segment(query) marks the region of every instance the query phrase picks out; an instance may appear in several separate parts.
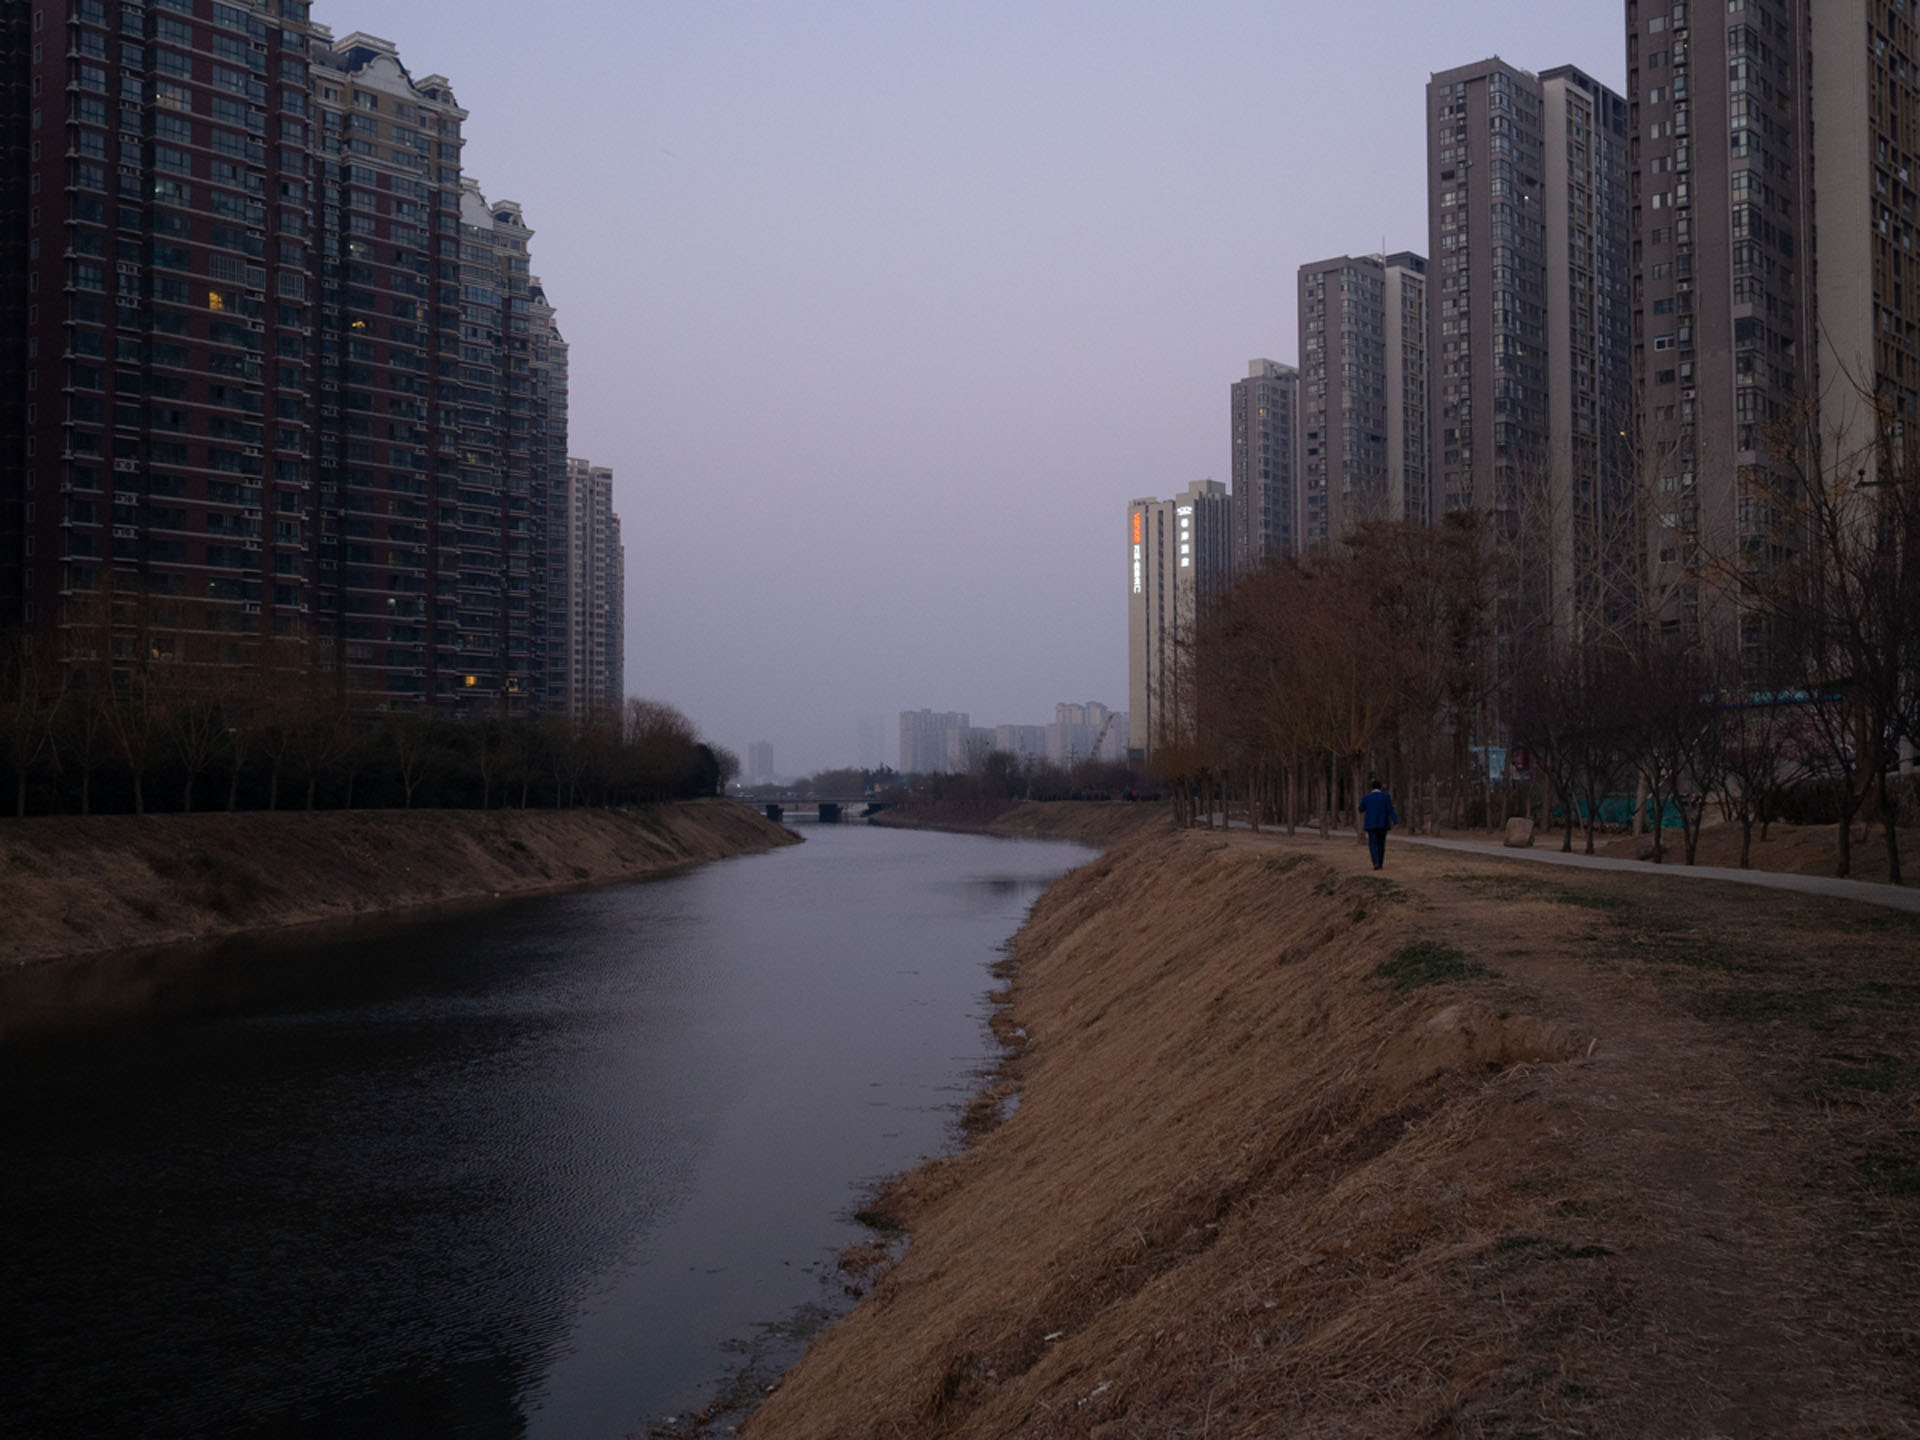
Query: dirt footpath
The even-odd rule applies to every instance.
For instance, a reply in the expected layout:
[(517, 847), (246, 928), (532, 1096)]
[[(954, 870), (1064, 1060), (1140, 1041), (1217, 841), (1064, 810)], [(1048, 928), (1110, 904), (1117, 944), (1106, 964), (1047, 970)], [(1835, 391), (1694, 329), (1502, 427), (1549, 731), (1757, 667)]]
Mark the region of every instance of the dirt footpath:
[(1353, 843), (1188, 831), (1127, 840), (1044, 896), (1011, 954), (999, 1031), (1016, 1045), (999, 1083), (1020, 1092), (1019, 1108), (964, 1153), (905, 1176), (885, 1199), (913, 1242), (850, 1317), (825, 1335), (746, 1427), (751, 1437), (1784, 1436), (1920, 1435), (1920, 920), (1858, 905), (1647, 876), (1555, 870), (1401, 846), (1378, 877)]

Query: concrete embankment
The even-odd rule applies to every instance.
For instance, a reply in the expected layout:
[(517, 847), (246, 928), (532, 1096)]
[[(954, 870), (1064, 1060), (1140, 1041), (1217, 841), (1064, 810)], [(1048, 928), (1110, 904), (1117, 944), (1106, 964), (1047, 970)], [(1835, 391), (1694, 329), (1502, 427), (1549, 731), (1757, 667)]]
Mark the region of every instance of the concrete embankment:
[(0, 822), (0, 966), (126, 948), (205, 940), (244, 932), (635, 878), (795, 842), (795, 835), (742, 804), (715, 799), (618, 810), (530, 811), (384, 811), (65, 817)]
[(874, 1284), (746, 1423), (753, 1440), (937, 1437), (1866, 1435), (1920, 1432), (1911, 1340), (1920, 1328), (1920, 1128), (1920, 1008), (1911, 917), (1836, 902), (1649, 877), (1567, 872), (1402, 846), (1378, 876), (1354, 844), (1219, 832), (1140, 833), (1064, 879), (1039, 901), (1007, 960), (996, 1028), (1011, 1050), (989, 1093), (1018, 1092), (1019, 1106), (954, 1154), (896, 1180), (877, 1205), (912, 1235), (903, 1254), (863, 1246), (842, 1261)]

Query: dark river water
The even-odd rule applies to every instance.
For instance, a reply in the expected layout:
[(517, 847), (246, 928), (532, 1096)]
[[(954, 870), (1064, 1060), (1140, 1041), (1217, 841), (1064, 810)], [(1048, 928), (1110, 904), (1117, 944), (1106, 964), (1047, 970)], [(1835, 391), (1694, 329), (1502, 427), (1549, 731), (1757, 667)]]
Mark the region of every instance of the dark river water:
[(986, 969), (1043, 888), (1091, 852), (1063, 845), (868, 829), (808, 827), (806, 845), (639, 885), (530, 900), (365, 934), (47, 967), (0, 978), (0, 1436), (626, 1437), (789, 1363), (806, 1333), (847, 1302), (833, 1257), (862, 1233), (851, 1218), (872, 1182), (952, 1143), (956, 1117), (989, 1054)]

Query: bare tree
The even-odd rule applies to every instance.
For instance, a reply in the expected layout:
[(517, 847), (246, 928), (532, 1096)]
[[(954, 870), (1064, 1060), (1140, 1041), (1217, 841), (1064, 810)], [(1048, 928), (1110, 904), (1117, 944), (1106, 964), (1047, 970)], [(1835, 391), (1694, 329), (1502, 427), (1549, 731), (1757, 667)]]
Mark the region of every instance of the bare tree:
[(0, 637), (0, 738), (16, 777), (16, 818), (26, 818), (30, 775), (44, 762), (58, 763), (55, 738), (66, 699), (67, 673), (49, 644), (38, 643), (22, 632)]
[(428, 768), (434, 737), (431, 719), (409, 712), (388, 712), (382, 722), (382, 733), (396, 764), (402, 784), (405, 808), (411, 809), (416, 791)]
[(208, 770), (226, 741), (226, 713), (222, 705), (227, 676), (211, 654), (211, 643), (188, 633), (156, 639), (153, 662), (147, 671), (146, 692), (154, 702), (161, 743), (183, 769), (182, 810), (191, 813), (197, 781)]
[(1810, 401), (1775, 441), (1780, 473), (1764, 495), (1771, 523), (1764, 539), (1790, 554), (1751, 596), (1767, 622), (1766, 638), (1792, 666), (1839, 814), (1836, 874), (1852, 873), (1852, 821), (1871, 805), (1883, 825), (1890, 882), (1901, 882), (1897, 800), (1888, 778), (1897, 765), (1900, 739), (1913, 733), (1915, 672), (1920, 659), (1920, 458), (1905, 438), (1898, 415), (1869, 395), (1862, 402), (1872, 419), (1872, 437), (1865, 449), (1846, 436), (1821, 433), (1819, 406)]

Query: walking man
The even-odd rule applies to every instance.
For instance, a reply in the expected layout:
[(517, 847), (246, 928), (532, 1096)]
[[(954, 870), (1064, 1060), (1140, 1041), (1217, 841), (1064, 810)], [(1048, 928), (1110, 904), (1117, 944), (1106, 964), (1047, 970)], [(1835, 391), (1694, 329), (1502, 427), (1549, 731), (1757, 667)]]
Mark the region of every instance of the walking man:
[(1360, 805), (1361, 816), (1369, 847), (1373, 867), (1377, 872), (1383, 865), (1387, 832), (1398, 822), (1398, 817), (1389, 794), (1382, 788), (1378, 778), (1370, 779), (1370, 788)]

